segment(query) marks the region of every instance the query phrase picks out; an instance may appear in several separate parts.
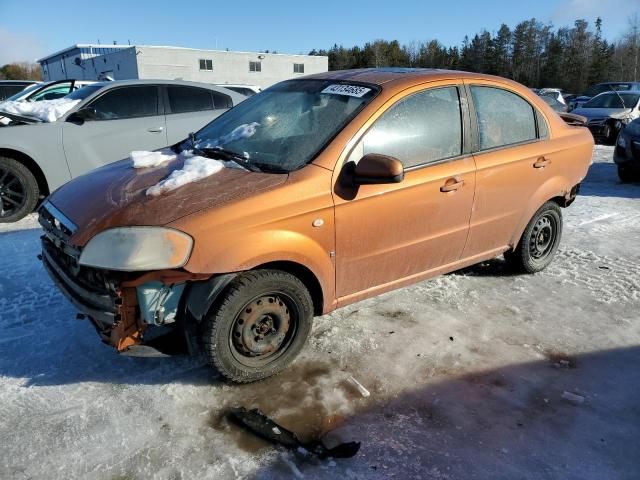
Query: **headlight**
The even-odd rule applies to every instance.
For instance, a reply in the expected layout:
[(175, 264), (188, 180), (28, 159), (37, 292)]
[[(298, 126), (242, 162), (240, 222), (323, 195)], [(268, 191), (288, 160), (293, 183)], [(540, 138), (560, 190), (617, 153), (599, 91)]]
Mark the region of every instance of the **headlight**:
[(83, 250), (79, 261), (81, 265), (113, 270), (126, 271), (135, 271), (169, 269), (183, 266), (189, 258), (193, 244), (193, 239), (185, 233), (172, 229), (161, 227), (120, 227), (101, 232), (91, 239)]

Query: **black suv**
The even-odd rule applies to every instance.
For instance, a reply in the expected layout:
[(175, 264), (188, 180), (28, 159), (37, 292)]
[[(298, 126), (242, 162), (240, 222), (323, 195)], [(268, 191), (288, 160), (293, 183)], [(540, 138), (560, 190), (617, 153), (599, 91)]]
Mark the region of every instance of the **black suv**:
[(38, 82), (35, 81), (23, 80), (0, 80), (0, 102), (8, 98), (21, 91), (28, 86)]

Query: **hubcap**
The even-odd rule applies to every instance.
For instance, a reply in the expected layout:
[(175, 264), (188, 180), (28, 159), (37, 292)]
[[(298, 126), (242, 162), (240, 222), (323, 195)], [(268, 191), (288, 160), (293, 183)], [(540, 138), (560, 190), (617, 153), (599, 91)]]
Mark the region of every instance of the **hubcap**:
[(0, 168), (0, 218), (10, 216), (21, 209), (26, 204), (26, 195), (24, 187), (17, 176), (13, 173), (11, 171)]
[(232, 345), (237, 353), (242, 357), (257, 360), (263, 360), (279, 353), (285, 348), (290, 335), (288, 335), (292, 329), (292, 317), (286, 302), (279, 295), (265, 295), (255, 299), (244, 307), (240, 314), (236, 317), (232, 331)]
[(529, 245), (529, 250), (532, 258), (539, 260), (547, 256), (551, 251), (555, 242), (556, 234), (556, 223), (554, 218), (549, 215), (544, 215), (536, 222), (531, 235)]

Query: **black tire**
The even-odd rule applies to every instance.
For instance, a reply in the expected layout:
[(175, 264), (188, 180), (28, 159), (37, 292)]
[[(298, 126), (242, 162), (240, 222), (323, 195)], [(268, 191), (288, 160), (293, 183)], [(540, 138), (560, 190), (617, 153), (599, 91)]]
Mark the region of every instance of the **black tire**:
[(11, 158), (0, 156), (0, 223), (9, 223), (18, 221), (33, 211), (38, 201), (40, 195), (38, 184), (34, 176), (30, 170), (22, 164)]
[(515, 271), (530, 273), (536, 273), (547, 267), (552, 261), (561, 240), (563, 223), (561, 208), (554, 202), (548, 201), (535, 213), (525, 229), (515, 249), (505, 253), (505, 259)]
[(622, 183), (630, 183), (636, 181), (640, 176), (637, 172), (632, 169), (618, 165), (618, 174), (619, 178)]
[(232, 281), (206, 316), (203, 332), (204, 345), (210, 364), (229, 380), (240, 383), (248, 383), (263, 379), (281, 372), (292, 362), (302, 349), (310, 333), (313, 320), (313, 303), (308, 290), (298, 278), (288, 273), (276, 270), (259, 270), (242, 273)]

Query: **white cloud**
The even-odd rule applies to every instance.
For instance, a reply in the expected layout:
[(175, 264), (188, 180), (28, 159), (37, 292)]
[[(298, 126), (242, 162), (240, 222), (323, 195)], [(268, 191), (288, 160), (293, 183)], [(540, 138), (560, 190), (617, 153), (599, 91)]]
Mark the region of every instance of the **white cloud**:
[(35, 62), (36, 59), (46, 55), (47, 49), (37, 37), (31, 34), (13, 31), (0, 27), (0, 66), (8, 63), (17, 62)]

